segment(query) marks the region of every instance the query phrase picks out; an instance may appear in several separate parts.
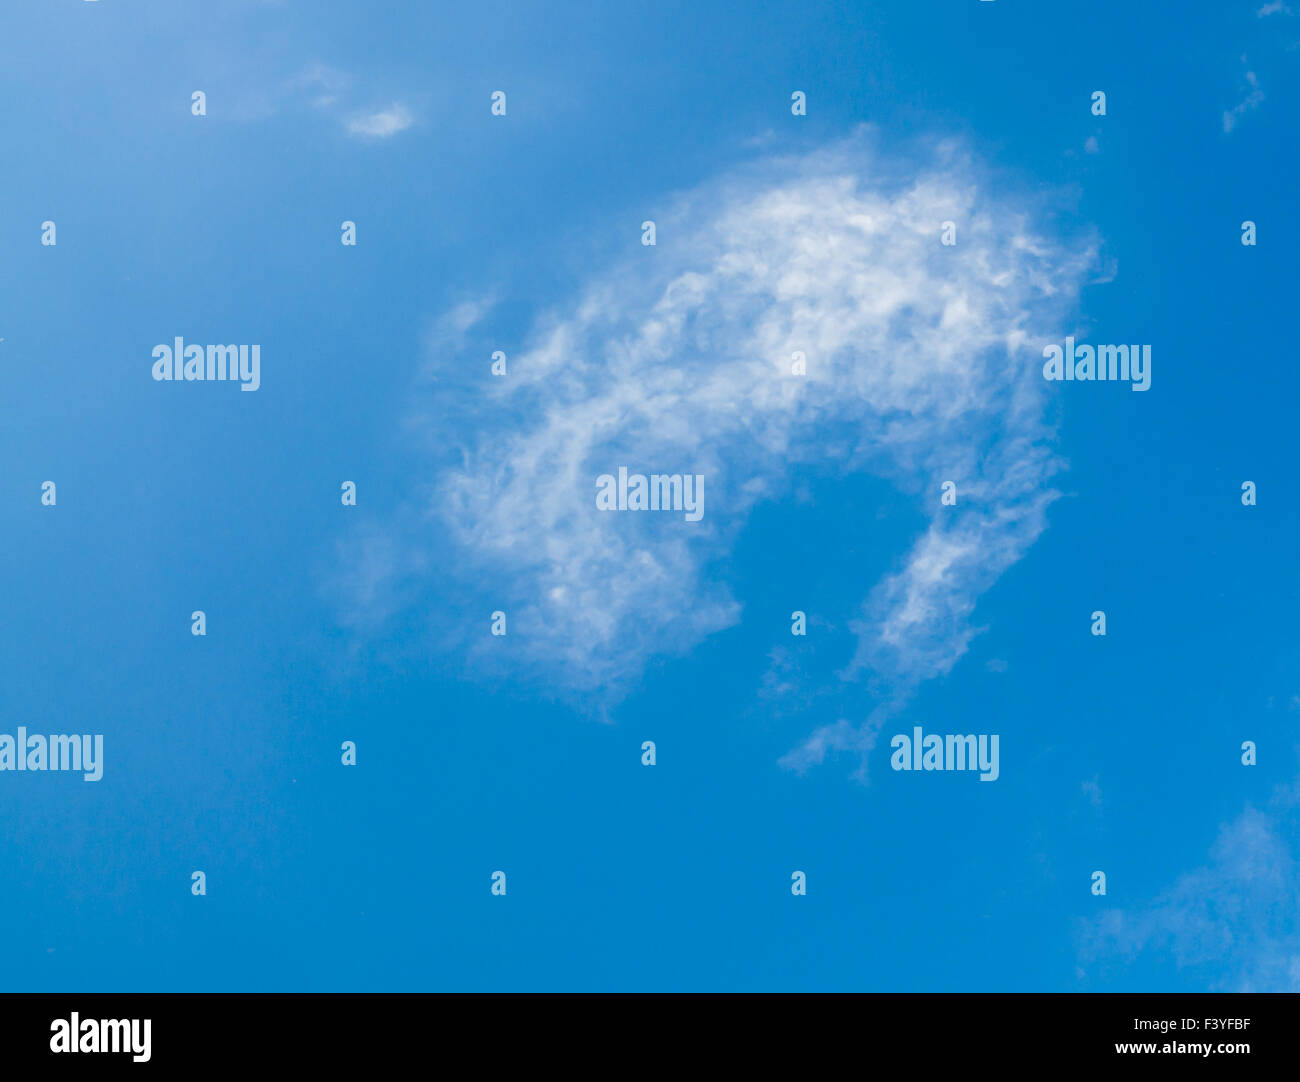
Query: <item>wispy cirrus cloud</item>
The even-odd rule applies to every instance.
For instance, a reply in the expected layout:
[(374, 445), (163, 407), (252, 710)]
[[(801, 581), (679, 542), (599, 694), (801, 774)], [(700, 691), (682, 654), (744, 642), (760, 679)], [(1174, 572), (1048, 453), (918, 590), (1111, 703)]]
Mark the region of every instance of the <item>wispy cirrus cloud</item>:
[(1081, 926), (1080, 959), (1085, 966), (1105, 965), (1112, 957), (1126, 964), (1145, 952), (1167, 952), (1179, 967), (1229, 976), (1218, 981), (1223, 991), (1300, 991), (1300, 854), (1296, 840), (1300, 835), (1300, 786), (1281, 789), (1263, 810), (1248, 807), (1232, 821), (1222, 825), (1205, 864), (1183, 875), (1153, 899), (1125, 908), (1111, 908)]
[(296, 96), (303, 96), (314, 107), (320, 109), (328, 108), (336, 103), (349, 86), (352, 80), (346, 73), (321, 63), (314, 63), (289, 80), (287, 85), (290, 92)]
[[(657, 215), (658, 245), (643, 249), (630, 230), (628, 255), (594, 268), (578, 296), (537, 321), (526, 348), (511, 358), (509, 377), (479, 387), (498, 420), (488, 431), (464, 432), (460, 459), (433, 478), (428, 530), (452, 538), (461, 575), (484, 577), (511, 613), (512, 664), (559, 688), (618, 695), (654, 657), (682, 652), (741, 617), (722, 565), (754, 505), (785, 496), (800, 467), (881, 475), (914, 497), (930, 523), (885, 581), (844, 584), (866, 597), (848, 678), (868, 672), (899, 690), (950, 668), (976, 633), (967, 623), (977, 597), (1042, 532), (1055, 469), (1040, 370), (1042, 340), (1059, 336), (1096, 253), (1092, 243), (1051, 240), (1022, 210), (1026, 203), (985, 184), (973, 159), (956, 143), (936, 143), (905, 161), (885, 159), (863, 133), (806, 156), (763, 160), (692, 192)], [(703, 473), (708, 510), (700, 523), (673, 516), (603, 513), (595, 507), (595, 477), (621, 465), (650, 472)], [(845, 723), (817, 736), (788, 765), (805, 765), (831, 749), (870, 744), (871, 733)], [(940, 508), (937, 485), (948, 478), (960, 483), (959, 506)], [(957, 246), (939, 243), (944, 221), (957, 222)], [(807, 357), (807, 376), (790, 372), (796, 350)]]
[[(1262, 28), (1254, 35), (1255, 43), (1247, 52), (1264, 55), (1264, 66), (1252, 65), (1244, 53), (1240, 58), (1242, 72), (1237, 104), (1222, 111), (1222, 125), (1224, 134), (1232, 134), (1246, 115), (1258, 109), (1266, 99), (1259, 71), (1270, 72), (1270, 64), (1275, 65), (1279, 50), (1289, 55), (1300, 43), (1293, 41), (1281, 47), (1278, 31), (1290, 24), (1270, 19), (1266, 30)], [(1292, 7), (1281, 0), (1272, 0), (1255, 9), (1256, 19), (1263, 20), (1278, 14), (1289, 17), (1294, 14)]]
[[(408, 104), (412, 97), (404, 92), (368, 87), (371, 80), (318, 61), (300, 67), (294, 74), (267, 81), (260, 71), (241, 80), (241, 90), (232, 114), (241, 121), (260, 121), (277, 116), (294, 116), (306, 112), (316, 114), (330, 123), (338, 123), (346, 134), (360, 140), (379, 140), (389, 138), (415, 125), (419, 119), (417, 109)], [(381, 107), (362, 105), (362, 101), (382, 100), (392, 94), (392, 103)]]
[[(1258, 107), (1265, 99), (1265, 95), (1259, 84), (1259, 78), (1253, 70), (1245, 70), (1244, 75), (1245, 84), (1243, 98), (1237, 105), (1223, 113), (1223, 130), (1225, 134), (1230, 133), (1234, 130), (1242, 116)], [(1241, 61), (1246, 62), (1244, 55)]]

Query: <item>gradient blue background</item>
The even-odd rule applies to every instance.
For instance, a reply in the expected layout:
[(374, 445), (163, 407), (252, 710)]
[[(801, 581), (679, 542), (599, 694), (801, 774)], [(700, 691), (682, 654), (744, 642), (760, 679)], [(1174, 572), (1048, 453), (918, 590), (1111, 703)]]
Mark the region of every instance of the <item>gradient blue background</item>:
[[(1221, 825), (1296, 777), (1299, 726), (1296, 556), (1296, 21), (1241, 5), (1022, 2), (405, 4), (12, 1), (0, 13), (0, 667), (4, 675), (0, 731), (104, 732), (107, 769), (98, 785), (65, 775), (0, 774), (0, 988), (13, 989), (589, 989), (1184, 990), (1237, 986), (1232, 954), (1188, 965), (1160, 948), (1111, 959), (1080, 947), (1102, 908), (1145, 904), (1205, 857)], [(1145, 395), (1096, 384), (1061, 397), (1060, 451), (1069, 462), (1047, 532), (980, 602), (972, 651), (886, 730), (865, 786), (838, 760), (798, 777), (775, 762), (825, 717), (781, 715), (756, 693), (773, 646), (804, 650), (830, 681), (852, 652), (846, 636), (790, 640), (789, 611), (800, 607), (839, 630), (923, 522), (887, 485), (808, 476), (813, 501), (756, 510), (728, 568), (745, 616), (683, 658), (662, 660), (604, 725), (531, 686), (493, 683), (438, 648), (430, 627), (487, 616), (486, 594), (449, 586), (373, 634), (339, 622), (336, 549), (364, 521), (395, 515), (426, 473), (428, 432), (403, 431), (431, 321), (468, 293), (500, 296), (490, 335), (463, 358), (473, 366), (526, 330), (535, 311), (571, 292), (590, 247), (633, 243), (649, 208), (747, 158), (747, 140), (770, 131), (792, 151), (841, 136), (866, 121), (889, 143), (922, 133), (961, 134), (995, 165), (1070, 194), (1077, 220), (1094, 225), (1119, 274), (1085, 292), (1080, 310), (1102, 341), (1154, 342), (1154, 389)], [(911, 727), (1002, 734), (1001, 780), (888, 771), (887, 734)], [(150, 349), (178, 334), (193, 342), (261, 342), (261, 391), (154, 384)], [(290, 84), (316, 63), (347, 73), (357, 106), (407, 101), (417, 121), (392, 139), (358, 140)], [(1244, 53), (1267, 95), (1226, 134), (1220, 117), (1243, 97)], [(835, 715), (860, 719), (872, 706), (863, 688), (845, 685)], [(339, 508), (340, 480), (359, 483), (359, 508)], [(507, 120), (488, 116), (492, 90), (510, 93)], [(1108, 638), (1087, 634), (1092, 609), (1108, 611)], [(790, 117), (790, 90), (809, 93), (808, 117)], [(208, 637), (189, 635), (190, 610), (207, 610)], [(1260, 765), (1240, 766), (1241, 740), (1258, 741)], [(356, 769), (338, 765), (343, 739), (360, 745)], [(359, 246), (339, 245), (341, 220), (358, 222)], [(1259, 223), (1259, 246), (1239, 244), (1242, 219)], [(489, 896), (493, 870), (508, 871), (508, 897)], [(1088, 893), (1095, 868), (1109, 874), (1108, 898)], [(57, 221), (58, 247), (39, 245), (42, 220)], [(1089, 115), (1092, 90), (1106, 90), (1109, 116)], [(39, 505), (45, 479), (58, 481), (58, 508)], [(659, 766), (639, 765), (644, 739), (658, 742)], [(794, 868), (809, 873), (806, 899), (788, 890)], [(208, 93), (208, 117), (190, 116), (192, 90)], [(1239, 505), (1245, 479), (1259, 484), (1259, 507)], [(207, 872), (208, 896), (190, 896), (192, 870)]]

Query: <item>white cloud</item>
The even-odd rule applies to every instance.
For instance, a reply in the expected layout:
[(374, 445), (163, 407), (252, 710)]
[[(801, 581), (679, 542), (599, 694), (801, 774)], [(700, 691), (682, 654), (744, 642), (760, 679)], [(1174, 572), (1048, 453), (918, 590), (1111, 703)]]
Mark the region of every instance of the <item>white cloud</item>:
[(792, 749), (778, 761), (782, 767), (800, 773), (822, 764), (828, 755), (846, 753), (857, 756), (859, 762), (853, 777), (862, 782), (868, 781), (868, 760), (877, 743), (884, 724), (896, 711), (901, 703), (894, 701), (877, 707), (865, 722), (856, 725), (842, 718), (832, 724), (820, 726), (799, 746)]
[(1209, 972), (1228, 973), (1221, 986), (1228, 991), (1300, 991), (1300, 854), (1296, 851), (1298, 787), (1280, 790), (1264, 812), (1248, 807), (1233, 821), (1222, 826), (1205, 865), (1185, 874), (1148, 904), (1109, 910), (1086, 924), (1080, 951), (1085, 964), (1103, 964), (1113, 956), (1128, 964), (1142, 952), (1165, 951), (1179, 967), (1203, 967)]
[[(1256, 108), (1265, 100), (1265, 96), (1259, 85), (1259, 81), (1255, 71), (1247, 70), (1244, 74), (1246, 85), (1248, 89), (1246, 95), (1241, 102), (1230, 110), (1226, 110), (1223, 114), (1223, 129), (1225, 134), (1232, 132), (1236, 126), (1239, 119), (1246, 113)], [(1242, 56), (1243, 64), (1246, 58)]]
[(1257, 18), (1263, 18), (1276, 13), (1292, 14), (1292, 9), (1282, 0), (1272, 0), (1272, 2), (1266, 3), (1257, 10)]
[[(863, 134), (798, 159), (769, 159), (687, 195), (674, 208), (657, 211), (658, 246), (646, 248), (629, 227), (627, 257), (593, 269), (581, 295), (537, 322), (527, 347), (511, 356), (509, 377), (488, 384), (496, 425), (467, 439), (461, 458), (438, 475), (430, 502), (431, 534), (451, 534), (461, 575), (482, 578), (511, 615), (512, 667), (531, 664), (547, 683), (564, 689), (617, 691), (636, 679), (651, 658), (683, 651), (741, 617), (724, 572), (727, 554), (754, 503), (790, 494), (794, 473), (805, 467), (885, 476), (913, 497), (931, 523), (883, 583), (846, 581), (845, 590), (867, 596), (849, 676), (867, 670), (903, 689), (951, 667), (976, 632), (966, 623), (977, 597), (1042, 532), (1056, 460), (1050, 452), (1040, 345), (1065, 334), (1075, 294), (1095, 254), (1090, 245), (1047, 240), (1022, 211), (1029, 199), (999, 193), (955, 144), (937, 145), (908, 161), (887, 161)], [(706, 514), (697, 524), (669, 515), (600, 512), (595, 507), (595, 478), (622, 465), (645, 472), (692, 472), (706, 475)], [(864, 748), (875, 735), (842, 722), (790, 761), (795, 766), (833, 747)], [(960, 486), (958, 507), (939, 507), (939, 483), (951, 478)], [(951, 220), (959, 227), (956, 247), (940, 245), (941, 223)], [(807, 354), (807, 377), (789, 374), (794, 350)]]
[(369, 138), (387, 138), (407, 129), (414, 123), (414, 116), (404, 104), (396, 103), (384, 109), (371, 113), (358, 114), (345, 121), (345, 126), (350, 135)]

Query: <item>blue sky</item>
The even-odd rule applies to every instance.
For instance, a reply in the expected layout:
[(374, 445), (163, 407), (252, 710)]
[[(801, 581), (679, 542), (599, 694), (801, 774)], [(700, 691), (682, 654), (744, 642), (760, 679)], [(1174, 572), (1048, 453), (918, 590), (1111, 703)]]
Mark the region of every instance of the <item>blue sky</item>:
[[(1, 986), (8, 989), (1300, 990), (1300, 676), (1295, 635), (1296, 381), (1286, 318), (1294, 291), (1297, 15), (1279, 4), (916, 2), (753, 4), (466, 5), (67, 0), (8, 4), (0, 17), (0, 299), (3, 732), (103, 733), (104, 778), (0, 771)], [(596, 512), (595, 478), (620, 466), (706, 475), (704, 519)], [(262, 387), (154, 382), (151, 350), (179, 335), (193, 343), (260, 343)], [(1152, 387), (1043, 381), (1041, 347), (1065, 340), (1151, 344)], [(912, 730), (1000, 735), (1000, 778), (891, 770), (889, 740)], [(787, 374), (794, 349), (807, 353), (807, 378)]]

